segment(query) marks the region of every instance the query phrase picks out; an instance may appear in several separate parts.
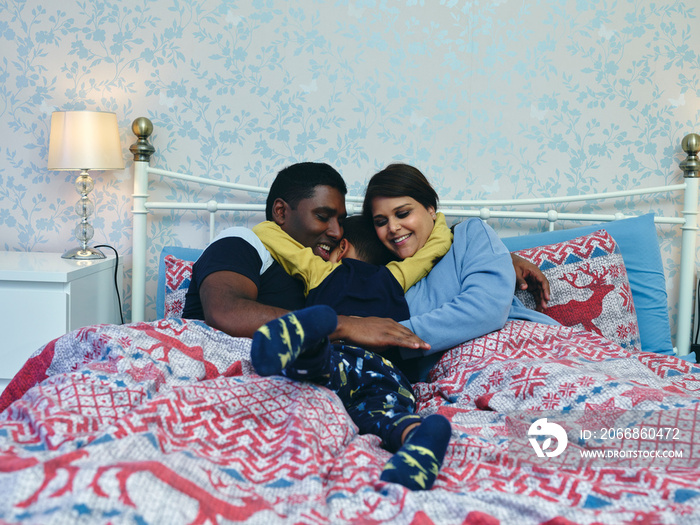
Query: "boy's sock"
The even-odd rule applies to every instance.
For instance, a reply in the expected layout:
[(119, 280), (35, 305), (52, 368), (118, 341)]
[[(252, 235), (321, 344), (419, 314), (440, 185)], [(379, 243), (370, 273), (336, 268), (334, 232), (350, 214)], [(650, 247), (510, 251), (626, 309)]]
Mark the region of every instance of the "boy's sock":
[(337, 315), (333, 309), (325, 305), (317, 305), (289, 313), (264, 325), (254, 333), (251, 351), (251, 359), (254, 369), (259, 375), (266, 376), (279, 374), (288, 366), (293, 363), (302, 352), (314, 348), (324, 339), (334, 331), (337, 325)]
[(430, 416), (423, 421), (418, 428), (411, 432), (400, 449), (386, 464), (380, 477), (381, 480), (403, 485), (411, 490), (429, 490), (435, 482), (445, 454), (451, 435), (451, 426), (448, 420), (444, 416), (436, 414)]

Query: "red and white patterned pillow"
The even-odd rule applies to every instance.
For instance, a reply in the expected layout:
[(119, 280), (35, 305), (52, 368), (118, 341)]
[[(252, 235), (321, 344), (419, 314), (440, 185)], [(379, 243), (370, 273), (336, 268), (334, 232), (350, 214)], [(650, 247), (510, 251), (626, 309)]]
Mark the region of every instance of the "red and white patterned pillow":
[(172, 255), (167, 255), (164, 257), (165, 267), (165, 295), (164, 318), (182, 317), (185, 301), (185, 296), (190, 284), (191, 279), (193, 262), (179, 259)]
[[(638, 323), (626, 269), (619, 249), (613, 238), (603, 229), (590, 234), (562, 242), (514, 252), (537, 265), (549, 280), (551, 291), (551, 299), (545, 313), (565, 326), (576, 326), (603, 336), (628, 350), (641, 351)], [(530, 309), (535, 307), (533, 295), (519, 290), (516, 294)]]

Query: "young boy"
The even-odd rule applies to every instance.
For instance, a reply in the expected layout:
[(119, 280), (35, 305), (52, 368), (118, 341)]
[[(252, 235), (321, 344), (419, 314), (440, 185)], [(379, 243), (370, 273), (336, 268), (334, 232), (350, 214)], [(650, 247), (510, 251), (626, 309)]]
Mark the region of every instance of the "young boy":
[(415, 255), (402, 261), (392, 261), (388, 251), (377, 237), (372, 223), (361, 216), (349, 216), (343, 223), (344, 233), (343, 238), (331, 253), (329, 261), (325, 261), (286, 234), (275, 222), (267, 221), (257, 225), (252, 229), (274, 258), (289, 274), (302, 280), (305, 284), (306, 306), (325, 304), (331, 306), (338, 315), (351, 315), (363, 317), (376, 316), (402, 321), (410, 317), (404, 292), (429, 273), (436, 261), (447, 253), (452, 243), (452, 235), (442, 214), (437, 214), (434, 228), (425, 244)]
[(450, 422), (441, 415), (433, 415), (425, 419), (415, 414), (415, 400), (410, 382), (390, 361), (373, 352), (350, 346), (329, 343), (327, 336), (335, 330), (338, 315), (377, 316), (393, 318), (398, 321), (409, 318), (409, 311), (403, 293), (429, 272), (436, 260), (449, 250), (452, 238), (443, 215), (438, 213), (435, 226), (425, 246), (409, 259), (386, 263), (387, 252), (378, 240), (372, 225), (359, 216), (345, 219), (343, 239), (331, 254), (331, 262), (324, 261), (290, 237), (273, 222), (260, 223), (253, 230), (273, 256), (289, 273), (303, 280), (307, 297), (307, 308), (286, 315), (261, 327), (254, 336), (251, 354), (253, 366), (260, 375), (282, 374), (293, 379), (314, 381), (336, 392), (361, 433), (372, 433), (381, 437), (385, 448), (395, 453), (384, 468), (381, 479), (401, 484), (413, 490), (428, 490), (435, 481), (451, 435)]

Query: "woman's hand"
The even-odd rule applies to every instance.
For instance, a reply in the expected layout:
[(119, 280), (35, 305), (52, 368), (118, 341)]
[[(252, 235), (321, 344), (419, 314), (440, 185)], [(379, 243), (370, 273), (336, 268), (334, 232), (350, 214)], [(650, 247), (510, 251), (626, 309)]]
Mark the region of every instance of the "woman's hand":
[(517, 255), (511, 253), (511, 256), (516, 275), (516, 288), (522, 290), (528, 290), (534, 297), (537, 311), (542, 312), (547, 307), (547, 303), (550, 299), (550, 287), (547, 279), (537, 265)]
[(423, 350), (430, 350), (430, 345), (418, 337), (410, 330), (392, 319), (375, 317), (366, 317), (344, 316), (340, 315), (338, 319), (338, 326), (336, 330), (329, 338), (333, 341), (341, 340), (354, 345), (380, 353), (388, 348), (399, 347)]

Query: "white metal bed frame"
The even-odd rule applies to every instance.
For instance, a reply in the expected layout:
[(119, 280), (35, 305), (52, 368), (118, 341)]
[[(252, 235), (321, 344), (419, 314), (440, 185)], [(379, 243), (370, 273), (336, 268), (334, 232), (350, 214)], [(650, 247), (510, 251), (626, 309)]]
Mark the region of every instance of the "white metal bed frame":
[[(484, 220), (492, 218), (515, 218), (547, 220), (551, 231), (558, 221), (578, 221), (605, 222), (631, 217), (621, 213), (613, 214), (568, 213), (558, 211), (555, 206), (573, 202), (598, 201), (608, 199), (649, 194), (683, 192), (683, 205), (682, 216), (671, 217), (655, 216), (655, 223), (662, 224), (680, 225), (682, 231), (681, 246), (681, 261), (676, 348), (678, 355), (683, 356), (689, 354), (692, 328), (692, 306), (695, 277), (695, 259), (698, 224), (698, 178), (700, 174), (700, 162), (697, 155), (700, 150), (700, 135), (690, 133), (682, 140), (682, 147), (688, 156), (679, 164), (684, 173), (684, 182), (680, 184), (597, 194), (531, 199), (505, 200), (440, 200), (440, 209), (446, 216), (459, 217), (479, 217)], [(155, 175), (210, 186), (239, 191), (267, 194), (268, 188), (226, 182), (149, 167), (150, 158), (155, 150), (148, 140), (153, 131), (153, 125), (146, 117), (140, 117), (133, 122), (132, 129), (138, 140), (129, 148), (134, 157), (132, 306), (132, 322), (143, 321), (145, 316), (147, 223), (147, 213), (157, 210), (184, 210), (205, 211), (209, 213), (209, 239), (214, 239), (216, 213), (222, 211), (264, 211), (265, 204), (223, 203), (212, 200), (200, 203), (155, 202), (148, 200), (148, 176)], [(347, 196), (346, 201), (349, 214), (361, 212), (362, 196)], [(549, 209), (545, 211), (508, 211), (500, 208), (536, 205), (549, 205)]]

